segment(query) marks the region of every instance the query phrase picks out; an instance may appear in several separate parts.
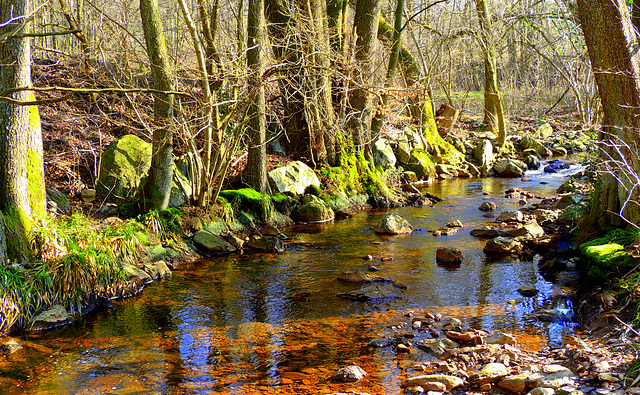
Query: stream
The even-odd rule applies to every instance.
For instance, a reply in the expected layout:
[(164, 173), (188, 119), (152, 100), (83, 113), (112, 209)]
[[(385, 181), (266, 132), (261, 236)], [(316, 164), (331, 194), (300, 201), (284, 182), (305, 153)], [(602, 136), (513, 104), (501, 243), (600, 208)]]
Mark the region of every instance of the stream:
[[(353, 390), (375, 394), (401, 394), (400, 381), (408, 365), (433, 358), (426, 353), (396, 354), (394, 347), (375, 349), (368, 346), (369, 341), (387, 336), (395, 323), (407, 322), (403, 314), (410, 310), (458, 318), (469, 328), (506, 331), (515, 335), (522, 350), (534, 350), (561, 343), (563, 335), (574, 333), (572, 322), (544, 323), (527, 316), (536, 309), (566, 307), (567, 302), (554, 296), (554, 285), (538, 274), (537, 261), (522, 261), (514, 257), (490, 259), (481, 251), (486, 241), (469, 235), (470, 230), (490, 222), (477, 207), (486, 199), (497, 203), (498, 211), (520, 209), (517, 199), (504, 198), (504, 191), (515, 186), (540, 196), (551, 196), (566, 178), (560, 174), (526, 173), (531, 181), (495, 178), (441, 180), (426, 186), (422, 189), (445, 199), (433, 207), (406, 207), (383, 211), (366, 211), (346, 220), (282, 229), (289, 238), (287, 251), (277, 254), (262, 253), (234, 254), (181, 265), (171, 277), (150, 284), (137, 297), (115, 301), (112, 309), (94, 312), (80, 321), (51, 331), (20, 335), (27, 346), (15, 359), (0, 363), (0, 394), (224, 394), (327, 393)], [(367, 271), (372, 264), (380, 269), (376, 274), (407, 286), (389, 288), (397, 297), (374, 302), (350, 301), (336, 296), (361, 286), (336, 280), (345, 271)], [(410, 235), (380, 236), (371, 231), (374, 224), (390, 211), (401, 214), (416, 230)], [(337, 369), (354, 362), (370, 374), (363, 381), (352, 384), (334, 384), (328, 379)], [(453, 246), (465, 253), (461, 265), (441, 265), (434, 259), (437, 247)], [(435, 237), (427, 230), (442, 227), (451, 220), (460, 220), (465, 226), (454, 235)], [(515, 290), (526, 285), (541, 290), (535, 298), (524, 298)]]

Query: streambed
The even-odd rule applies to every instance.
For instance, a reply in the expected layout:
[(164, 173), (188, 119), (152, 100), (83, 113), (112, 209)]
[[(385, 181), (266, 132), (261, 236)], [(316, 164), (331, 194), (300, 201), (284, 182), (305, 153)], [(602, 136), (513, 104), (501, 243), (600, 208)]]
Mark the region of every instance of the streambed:
[[(115, 302), (112, 309), (96, 312), (73, 325), (46, 332), (25, 334), (22, 340), (28, 345), (16, 357), (0, 365), (0, 393), (42, 394), (95, 393), (129, 394), (164, 393), (208, 393), (243, 394), (282, 393), (328, 393), (353, 389), (374, 394), (401, 393), (399, 377), (408, 363), (432, 358), (422, 351), (401, 357), (393, 348), (373, 349), (366, 344), (388, 334), (390, 325), (403, 320), (403, 314), (410, 310), (460, 318), (467, 327), (486, 330), (501, 330), (515, 334), (521, 348), (533, 350), (560, 342), (563, 335), (574, 331), (571, 322), (544, 323), (527, 316), (536, 309), (566, 307), (567, 301), (554, 297), (554, 285), (540, 276), (535, 261), (522, 261), (514, 257), (490, 259), (481, 251), (486, 241), (472, 237), (468, 232), (491, 221), (477, 207), (485, 200), (496, 202), (499, 211), (519, 208), (518, 200), (505, 198), (504, 191), (515, 186), (541, 196), (552, 196), (565, 178), (560, 174), (527, 173), (531, 181), (497, 178), (444, 180), (425, 186), (423, 190), (445, 199), (433, 207), (405, 207), (391, 210), (406, 218), (417, 230), (410, 235), (378, 236), (371, 229), (388, 211), (367, 211), (340, 222), (292, 227), (282, 230), (289, 238), (287, 251), (279, 254), (256, 253), (218, 257), (183, 265), (169, 278), (151, 284), (137, 297)], [(376, 274), (407, 286), (392, 288), (398, 298), (374, 302), (355, 302), (335, 296), (360, 286), (336, 280), (343, 271), (366, 271), (372, 264), (381, 269)], [(356, 384), (333, 384), (328, 379), (339, 368), (353, 362), (365, 369), (370, 376)], [(435, 257), (437, 247), (452, 246), (464, 252), (464, 261), (458, 266), (437, 264)], [(435, 237), (427, 230), (442, 227), (451, 220), (460, 220), (465, 226), (454, 235)], [(523, 298), (515, 291), (524, 284), (541, 290), (535, 298)]]

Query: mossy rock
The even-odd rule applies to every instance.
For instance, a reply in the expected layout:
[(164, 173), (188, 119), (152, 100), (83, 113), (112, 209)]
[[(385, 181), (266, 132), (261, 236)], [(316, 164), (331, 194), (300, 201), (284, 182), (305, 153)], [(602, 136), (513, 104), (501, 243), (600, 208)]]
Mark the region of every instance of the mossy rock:
[(147, 247), (146, 250), (149, 257), (149, 260), (153, 262), (158, 261), (163, 261), (170, 262), (176, 259), (183, 258), (184, 254), (179, 252), (172, 248), (168, 248), (161, 246), (163, 245), (152, 245)]
[(413, 171), (419, 179), (427, 179), (435, 177), (436, 169), (435, 164), (433, 158), (430, 154), (423, 150), (419, 149), (415, 149), (411, 151), (411, 155), (408, 163), (406, 167), (409, 171)]
[(303, 221), (312, 223), (315, 222), (321, 222), (328, 221), (336, 217), (332, 209), (327, 206), (320, 198), (314, 195), (305, 195), (302, 202), (302, 206), (296, 210), (296, 216)]
[(133, 135), (125, 135), (110, 144), (102, 155), (99, 178), (96, 185), (97, 194), (104, 197), (109, 201), (120, 203), (133, 201), (143, 189), (148, 179), (149, 170), (151, 165), (152, 145)]
[(626, 252), (622, 245), (614, 243), (599, 245), (592, 245), (588, 246), (582, 245), (580, 249), (587, 263), (587, 273), (589, 278), (599, 280), (599, 281), (610, 279), (612, 275), (621, 275), (627, 272), (635, 266), (635, 262), (632, 258), (630, 253)]
[[(250, 225), (241, 219), (238, 212), (242, 211), (246, 214), (250, 214), (252, 221), (249, 221), (256, 225), (260, 223), (268, 223), (272, 222), (274, 209), (273, 203), (269, 195), (264, 195), (250, 188), (242, 188), (244, 189), (220, 191), (220, 196), (228, 200), (237, 213), (238, 220), (244, 225)], [(250, 220), (245, 216), (244, 220)]]

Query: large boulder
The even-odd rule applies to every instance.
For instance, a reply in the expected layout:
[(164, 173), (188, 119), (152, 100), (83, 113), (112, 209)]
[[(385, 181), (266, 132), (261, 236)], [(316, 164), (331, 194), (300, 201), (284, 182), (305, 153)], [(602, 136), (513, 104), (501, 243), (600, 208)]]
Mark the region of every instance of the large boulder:
[(397, 146), (395, 150), (395, 155), (398, 161), (403, 164), (408, 164), (410, 160), (411, 156), (411, 145), (405, 137), (404, 139), (399, 140)]
[(549, 139), (552, 135), (553, 134), (553, 130), (552, 126), (548, 123), (543, 123), (545, 124), (540, 125), (535, 133), (536, 138), (537, 138), (545, 140)]
[(396, 164), (397, 160), (392, 147), (386, 139), (380, 138), (373, 144), (372, 148), (372, 152), (375, 165), (380, 166), (383, 170), (394, 168)]
[(174, 165), (174, 171), (171, 191), (168, 206), (171, 207), (178, 207), (188, 203), (193, 196), (193, 188), (188, 178)]
[(524, 237), (529, 239), (532, 238), (538, 238), (544, 236), (544, 230), (538, 223), (534, 218), (532, 221), (528, 222), (521, 227), (513, 229), (511, 232), (511, 236), (518, 237)]
[(110, 144), (102, 155), (99, 177), (96, 186), (96, 192), (110, 201), (117, 202), (133, 201), (146, 184), (151, 163), (152, 151), (152, 145), (133, 135), (125, 135)]
[(53, 306), (49, 309), (40, 313), (33, 319), (31, 329), (34, 330), (42, 330), (64, 325), (71, 322), (73, 320), (73, 316), (61, 305), (58, 304)]
[(410, 223), (399, 215), (395, 213), (391, 213), (384, 216), (373, 228), (374, 232), (381, 234), (395, 235), (400, 234), (410, 233), (414, 230)]
[(431, 155), (425, 151), (421, 149), (415, 149), (411, 151), (410, 159), (407, 165), (406, 164), (406, 169), (412, 171), (417, 175), (418, 179), (428, 179), (433, 178), (436, 172), (435, 164), (433, 159)]
[(494, 156), (493, 151), (493, 147), (490, 140), (482, 139), (476, 148), (473, 153), (473, 157), (483, 174), (486, 175), (488, 171), (490, 165), (493, 160)]
[(298, 161), (293, 161), (286, 166), (274, 169), (268, 173), (268, 179), (273, 192), (285, 193), (286, 192), (292, 193), (298, 195), (302, 195), (307, 187), (313, 185), (319, 188), (320, 182), (314, 171), (308, 166), (302, 162)]
[(335, 218), (334, 211), (324, 203), (324, 201), (314, 195), (309, 194), (304, 196), (301, 206), (296, 211), (296, 216), (302, 221), (311, 223), (328, 221)]
[(522, 177), (527, 169), (527, 165), (523, 162), (518, 160), (510, 159), (504, 159), (495, 165), (493, 169), (498, 176), (503, 177), (511, 178)]
[(519, 146), (521, 150), (532, 149), (542, 157), (548, 157), (553, 153), (540, 142), (534, 138), (529, 136), (524, 136), (520, 141)]
[(195, 244), (204, 249), (213, 252), (233, 252), (237, 249), (225, 240), (221, 238), (206, 230), (202, 230), (195, 233), (193, 237), (193, 240)]

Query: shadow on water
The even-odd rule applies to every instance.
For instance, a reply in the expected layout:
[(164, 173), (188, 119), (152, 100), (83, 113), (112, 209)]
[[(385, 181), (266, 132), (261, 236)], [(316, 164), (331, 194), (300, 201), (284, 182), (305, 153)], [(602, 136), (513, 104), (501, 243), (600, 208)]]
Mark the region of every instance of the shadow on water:
[[(0, 393), (217, 393), (244, 394), (274, 392), (282, 393), (335, 392), (347, 388), (327, 380), (336, 369), (354, 361), (371, 374), (364, 381), (347, 387), (374, 393), (398, 393), (399, 358), (429, 359), (422, 351), (403, 358), (390, 349), (373, 350), (367, 347), (368, 342), (385, 334), (393, 323), (402, 321), (402, 313), (410, 309), (457, 317), (473, 328), (515, 332), (522, 347), (536, 349), (572, 330), (570, 325), (540, 323), (527, 316), (536, 309), (557, 307), (559, 301), (551, 295), (553, 285), (538, 274), (536, 261), (521, 261), (513, 257), (489, 258), (482, 251), (485, 241), (470, 236), (470, 230), (490, 222), (477, 208), (484, 199), (496, 202), (501, 210), (520, 208), (517, 200), (504, 198), (504, 189), (520, 187), (540, 196), (552, 195), (563, 178), (534, 173), (530, 182), (494, 178), (440, 181), (423, 189), (445, 199), (434, 207), (405, 207), (393, 210), (413, 224), (415, 233), (390, 237), (373, 234), (372, 228), (388, 211), (369, 211), (342, 221), (285, 229), (290, 246), (285, 253), (233, 255), (185, 265), (170, 278), (152, 284), (135, 298), (116, 302), (113, 309), (96, 313), (68, 327), (44, 333), (27, 334), (25, 339), (40, 348), (27, 348), (19, 363), (6, 363), (0, 377)], [(406, 289), (382, 283), (401, 298), (375, 303), (354, 302), (335, 296), (361, 286), (335, 280), (344, 271), (366, 271), (376, 265), (378, 275), (406, 285)], [(458, 266), (435, 261), (436, 248), (453, 245), (464, 253), (464, 260)], [(429, 231), (457, 218), (465, 226), (455, 234), (436, 238)], [(522, 285), (534, 286), (541, 291), (536, 297), (523, 299), (516, 291)]]

